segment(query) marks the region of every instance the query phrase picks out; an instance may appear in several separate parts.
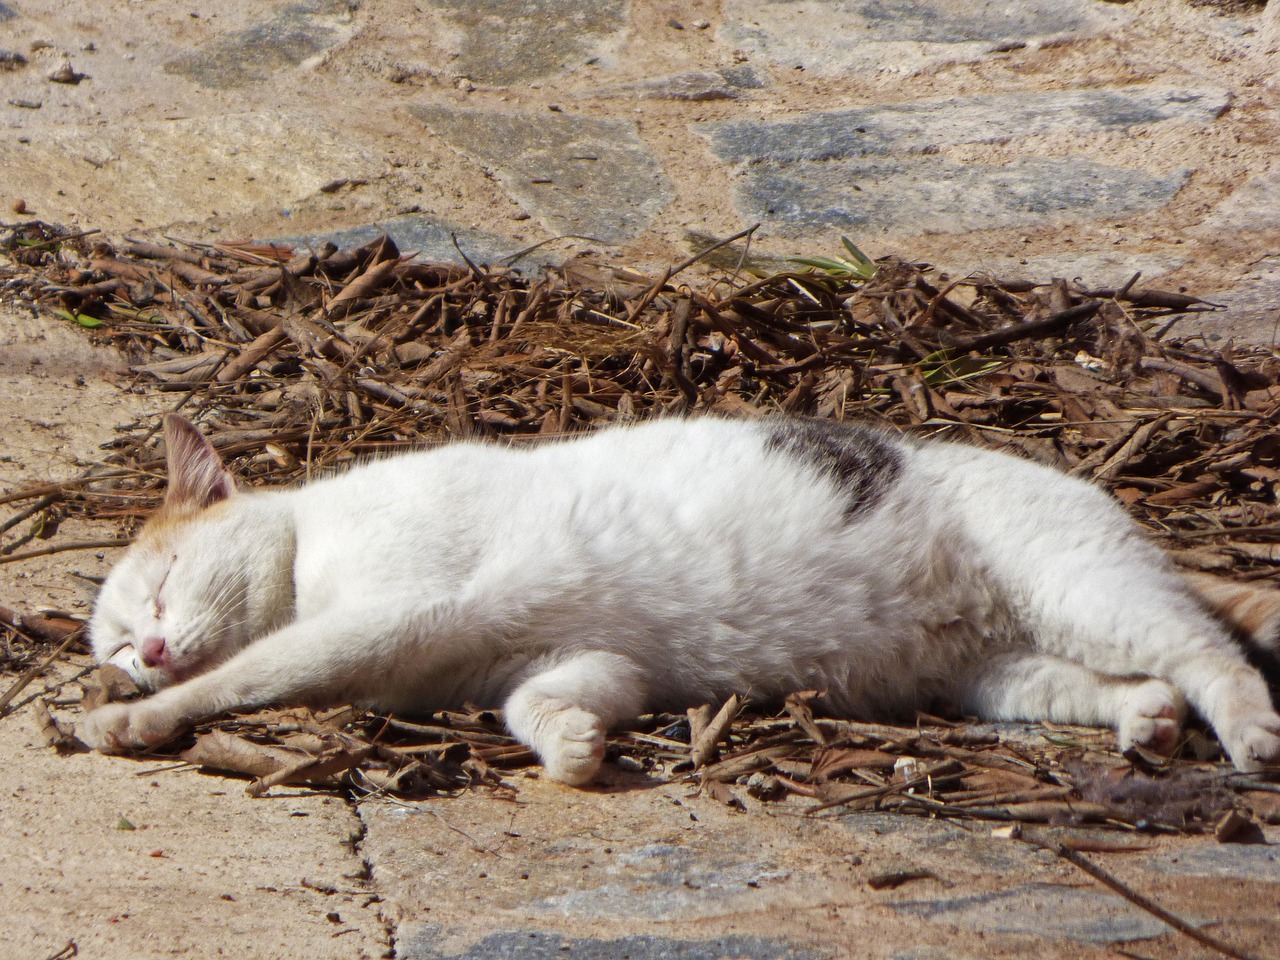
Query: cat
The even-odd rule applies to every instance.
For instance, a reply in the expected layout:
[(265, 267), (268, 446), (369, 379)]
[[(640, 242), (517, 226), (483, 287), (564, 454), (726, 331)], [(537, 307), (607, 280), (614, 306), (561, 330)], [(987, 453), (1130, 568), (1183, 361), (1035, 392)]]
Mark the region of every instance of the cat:
[[(738, 693), (765, 702), (799, 690), (824, 690), (826, 710), (856, 719), (899, 716), (940, 699), (987, 720), (1024, 719), (1115, 726), (1120, 742), (1169, 751), (1177, 740), (1189, 701), (1211, 724), (1236, 768), (1250, 771), (1280, 758), (1280, 723), (1265, 683), (1222, 621), (1108, 495), (1088, 483), (1011, 455), (948, 442), (914, 440), (868, 427), (786, 417), (665, 419), (527, 447), (465, 442), (380, 459), (294, 489), (242, 492), (197, 427), (173, 414), (164, 419), (169, 478), (165, 501), (105, 580), (89, 630), (97, 659), (124, 665), (153, 696), (87, 713), (79, 736), (98, 750), (118, 751), (157, 745), (191, 723), (231, 710), (282, 704), (357, 703), (404, 714), (463, 705), (502, 706), (512, 735), (535, 751), (551, 779), (581, 785), (597, 776), (609, 728), (649, 710), (680, 710)], [(1245, 610), (1257, 642), (1277, 650), (1276, 616)]]

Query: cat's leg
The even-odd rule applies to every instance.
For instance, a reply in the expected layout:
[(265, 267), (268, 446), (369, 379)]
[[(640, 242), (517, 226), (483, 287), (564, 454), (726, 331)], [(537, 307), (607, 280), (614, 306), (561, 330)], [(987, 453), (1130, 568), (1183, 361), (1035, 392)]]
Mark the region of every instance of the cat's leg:
[(294, 622), (259, 639), (210, 670), (135, 702), (109, 704), (87, 714), (76, 731), (85, 744), (108, 753), (152, 746), (170, 739), (185, 726), (230, 710), (259, 708), (273, 704), (387, 703), (419, 694), (428, 709), (432, 692), (457, 662), (438, 663), (432, 656), (432, 644), (418, 641), (399, 618), (381, 624), (376, 616), (332, 615)]
[(1280, 720), (1260, 671), (1249, 664), (1243, 649), (1158, 551), (1128, 528), (1111, 523), (1092, 525), (1080, 517), (1080, 530), (1066, 532), (1060, 539), (1033, 538), (1021, 549), (997, 560), (1021, 629), (1027, 632), (1040, 652), (1076, 662), (1111, 677), (1156, 677), (1179, 690), (1213, 728), (1235, 767), (1247, 772), (1280, 761)]
[(620, 721), (641, 713), (647, 694), (639, 666), (622, 655), (590, 651), (555, 660), (523, 679), (510, 695), (505, 705), (506, 723), (514, 736), (537, 752), (549, 777), (571, 785), (585, 784), (593, 778), (603, 760), (607, 730)]
[(1265, 765), (1280, 763), (1280, 716), (1275, 712), (1266, 683), (1260, 672), (1246, 661), (1242, 651), (1230, 647), (1223, 649), (1192, 649), (1166, 667), (1164, 674), (1182, 690), (1213, 727), (1232, 762), (1240, 771), (1255, 771)]
[(1247, 583), (1240, 583), (1220, 576), (1194, 571), (1180, 571), (1183, 580), (1188, 583), (1194, 593), (1206, 602), (1212, 611), (1227, 624), (1239, 632), (1258, 649), (1280, 656), (1280, 591)]
[(1173, 685), (1210, 724), (1236, 768), (1249, 771), (1280, 760), (1280, 723), (1264, 679), (1223, 625), (1212, 617), (1175, 572), (1165, 566), (1145, 544), (1120, 543), (1110, 552), (1053, 578), (1045, 575), (1034, 585), (1035, 598), (1029, 624), (1039, 649), (1111, 676), (1152, 676)]
[(1049, 655), (1029, 652), (1001, 654), (973, 669), (959, 679), (953, 691), (959, 708), (989, 720), (1043, 719), (1055, 722), (1115, 727), (1120, 750), (1136, 745), (1167, 753), (1175, 746), (1186, 711), (1186, 701), (1174, 686), (1160, 679), (1115, 677), (1095, 672), (1080, 664)]

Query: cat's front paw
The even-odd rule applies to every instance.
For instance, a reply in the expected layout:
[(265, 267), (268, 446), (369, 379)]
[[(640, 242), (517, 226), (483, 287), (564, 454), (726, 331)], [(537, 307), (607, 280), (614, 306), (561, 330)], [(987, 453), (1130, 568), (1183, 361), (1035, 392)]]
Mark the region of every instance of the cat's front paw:
[(76, 730), (79, 738), (89, 746), (104, 753), (119, 753), (156, 746), (172, 738), (181, 727), (180, 721), (167, 710), (149, 700), (136, 702), (107, 704), (87, 714)]
[(1237, 770), (1244, 772), (1255, 772), (1267, 766), (1280, 764), (1280, 717), (1273, 714), (1244, 724), (1230, 735), (1221, 736), (1223, 747)]
[(1123, 711), (1118, 727), (1118, 740), (1121, 751), (1135, 745), (1164, 754), (1170, 753), (1177, 744), (1186, 712), (1186, 701), (1178, 690), (1162, 680), (1153, 679), (1136, 685), (1126, 696)]
[(539, 745), (545, 771), (553, 779), (571, 785), (582, 785), (591, 781), (599, 769), (604, 757), (606, 741), (606, 729), (600, 717), (576, 707), (564, 707), (546, 723), (545, 734)]

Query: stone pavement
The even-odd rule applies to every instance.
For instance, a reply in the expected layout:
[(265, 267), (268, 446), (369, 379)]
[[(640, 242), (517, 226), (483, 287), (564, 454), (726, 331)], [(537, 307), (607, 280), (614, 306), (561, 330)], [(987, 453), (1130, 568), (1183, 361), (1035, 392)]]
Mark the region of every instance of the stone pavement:
[[(0, 6), (0, 199), (49, 220), (153, 236), (354, 240), (386, 230), (405, 248), (433, 258), (494, 260), (547, 240), (524, 269), (591, 247), (637, 264), (666, 265), (757, 222), (753, 257), (835, 254), (845, 234), (872, 255), (894, 253), (932, 262), (944, 271), (1118, 284), (1140, 269), (1145, 283), (1189, 290), (1230, 307), (1196, 321), (1207, 334), (1272, 342), (1280, 315), (1280, 6), (1192, 6), (1182, 0), (903, 0), (416, 0), (185, 3), (108, 0), (82, 7), (52, 0), (4, 0)], [(515, 801), (480, 795), (410, 806), (374, 801), (358, 807), (359, 852), (372, 876), (343, 881), (378, 897), (399, 957), (871, 957), (875, 958), (1112, 957), (1117, 946), (1158, 959), (1205, 954), (1065, 863), (976, 827), (867, 815), (811, 821), (791, 807), (738, 814), (674, 786), (640, 788), (619, 771), (612, 786), (586, 793), (525, 779)], [(1280, 861), (1272, 848), (1142, 836), (1130, 851), (1093, 855), (1165, 906), (1262, 956), (1280, 956)], [(185, 955), (272, 956), (266, 908), (243, 931), (181, 941)], [(131, 939), (118, 923), (100, 955), (168, 955), (163, 932)], [(357, 936), (324, 939), (326, 955), (365, 956), (385, 934), (372, 923)], [(130, 790), (125, 761), (78, 758), (74, 767)], [(280, 888), (310, 890), (292, 909), (328, 929), (316, 892), (293, 875)], [(305, 869), (272, 849), (288, 839), (275, 829), (259, 839), (281, 874)], [(867, 879), (899, 869), (924, 875), (895, 889), (872, 889)], [(218, 876), (222, 886), (261, 889), (260, 873), (237, 874), (234, 862)], [(0, 957), (47, 956), (32, 947), (0, 941)], [(9, 879), (4, 894), (40, 910), (51, 900), (21, 893)], [(77, 907), (54, 899), (50, 937)], [(165, 903), (156, 916), (180, 925), (185, 904)], [(167, 820), (203, 829), (196, 810)]]
[[(641, 264), (669, 262), (759, 221), (755, 252), (776, 257), (835, 252), (844, 233), (874, 254), (895, 253), (933, 261), (949, 271), (1078, 275), (1096, 283), (1117, 283), (1139, 268), (1147, 280), (1192, 287), (1233, 305), (1217, 328), (1270, 337), (1266, 301), (1279, 289), (1280, 197), (1276, 159), (1280, 12), (1230, 0), (1229, 12), (1176, 0), (1107, 3), (1100, 0), (929, 0), (892, 4), (871, 0), (633, 0), (430, 0), (359, 5), (345, 0), (304, 0), (284, 6), (243, 0), (203, 11), (165, 3), (108, 2), (111, 23), (68, 16), (56, 0), (4, 4), (3, 138), (0, 147), (9, 194), (40, 215), (118, 229), (304, 238), (368, 236), (380, 228), (427, 257), (457, 258), (451, 235), (476, 259), (488, 261), (566, 233), (594, 239), (553, 242), (524, 263), (529, 270), (591, 244)], [(72, 86), (47, 79), (64, 60), (85, 78)]]
[[(420, 960), (563, 957), (800, 960), (846, 957), (921, 960), (1038, 956), (1047, 960), (1114, 957), (1117, 945), (1151, 958), (1201, 956), (1203, 951), (1050, 853), (991, 833), (990, 824), (954, 824), (871, 812), (807, 820), (794, 802), (774, 808), (749, 800), (744, 814), (676, 785), (644, 787), (617, 773), (613, 783), (588, 793), (515, 777), (520, 793), (515, 801), (475, 795), (460, 803), (370, 804), (360, 809), (368, 830), (361, 852), (375, 865), (374, 880), (395, 916), (398, 956)], [(1182, 839), (1109, 835), (1113, 843), (1133, 850), (1100, 855), (1106, 868), (1188, 920), (1264, 957), (1274, 957), (1280, 938), (1280, 856), (1273, 845), (1231, 846)], [(878, 879), (894, 873), (914, 878), (893, 889)], [(1269, 844), (1280, 844), (1280, 830), (1268, 831)]]

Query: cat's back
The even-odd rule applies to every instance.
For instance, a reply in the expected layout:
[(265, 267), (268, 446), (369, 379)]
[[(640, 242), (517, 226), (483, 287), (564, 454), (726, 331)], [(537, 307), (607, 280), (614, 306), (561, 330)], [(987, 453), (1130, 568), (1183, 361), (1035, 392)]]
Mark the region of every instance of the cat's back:
[(459, 442), (377, 459), (292, 492), (299, 531), (299, 548), (321, 576), (327, 563), (351, 570), (360, 561), (372, 573), (402, 566), (419, 570), (443, 554), (453, 575), (461, 575), (497, 544), (524, 555), (584, 553), (615, 565), (663, 556), (691, 555), (690, 544), (705, 552), (759, 553), (772, 539), (836, 534), (895, 492), (910, 447), (894, 437), (865, 428), (782, 417), (748, 421), (705, 417), (661, 419), (565, 439), (528, 443)]
[(888, 487), (901, 468), (907, 443), (880, 431), (860, 426), (779, 416), (759, 421), (731, 420), (710, 416), (686, 419), (671, 418), (609, 428), (569, 438), (517, 443), (464, 441), (371, 459), (349, 470), (311, 483), (298, 491), (302, 500), (341, 510), (346, 504), (363, 513), (380, 502), (408, 505), (449, 497), (455, 504), (509, 494), (519, 500), (553, 491), (583, 492), (689, 490), (710, 479), (733, 479), (735, 487), (767, 487), (771, 480), (794, 480), (798, 474), (818, 474), (864, 499)]

